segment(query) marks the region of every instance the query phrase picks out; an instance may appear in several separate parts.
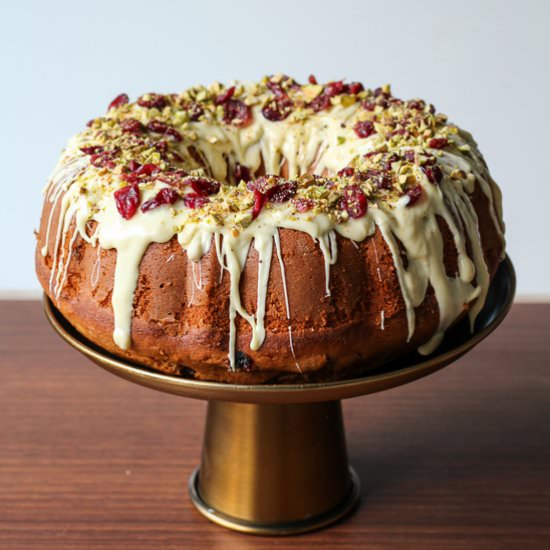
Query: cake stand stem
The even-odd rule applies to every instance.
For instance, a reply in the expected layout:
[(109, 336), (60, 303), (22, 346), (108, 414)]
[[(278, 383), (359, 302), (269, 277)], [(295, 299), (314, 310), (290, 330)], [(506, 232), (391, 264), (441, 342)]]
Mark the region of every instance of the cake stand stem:
[(209, 401), (204, 442), (200, 468), (195, 471), (190, 481), (190, 493), (195, 506), (211, 520), (232, 529), (251, 533), (279, 535), (302, 532), (319, 528), (335, 521), (352, 509), (359, 496), (359, 485), (357, 477), (348, 465), (341, 405), (341, 401), (301, 404), (256, 404)]

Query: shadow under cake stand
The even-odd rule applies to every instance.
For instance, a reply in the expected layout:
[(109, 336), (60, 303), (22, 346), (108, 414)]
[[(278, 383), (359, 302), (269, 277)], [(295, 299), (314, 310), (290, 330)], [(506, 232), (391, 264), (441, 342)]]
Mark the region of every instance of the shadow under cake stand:
[(445, 367), (467, 352), (492, 332), (505, 317), (512, 303), (515, 291), (515, 273), (510, 259), (506, 256), (493, 280), (483, 309), (477, 319), (472, 333), (465, 319), (448, 331), (442, 344), (434, 354), (426, 358), (415, 353), (358, 378), (334, 382), (279, 385), (241, 385), (202, 381), (167, 375), (122, 360), (97, 347), (72, 328), (47, 297), (44, 301), (45, 313), (53, 327), (65, 341), (103, 368), (123, 378), (150, 388), (186, 397), (209, 400), (201, 463), (189, 480), (190, 496), (197, 509), (210, 520), (230, 529), (256, 534), (273, 535), (294, 534), (320, 528), (336, 521), (352, 510), (359, 500), (360, 484), (358, 477), (348, 463), (341, 405), (342, 399), (383, 391), (418, 379)]

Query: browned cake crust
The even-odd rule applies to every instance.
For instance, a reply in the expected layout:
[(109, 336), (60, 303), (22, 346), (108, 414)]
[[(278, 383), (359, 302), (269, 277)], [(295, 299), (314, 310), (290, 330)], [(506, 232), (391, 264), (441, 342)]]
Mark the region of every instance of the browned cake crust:
[[(290, 345), (279, 263), (274, 259), (271, 264), (265, 318), (267, 337), (258, 351), (249, 349), (251, 328), (243, 319), (237, 317), (237, 369), (229, 370), (227, 359), (229, 324), (229, 277), (220, 273), (221, 268), (213, 247), (201, 260), (203, 290), (195, 289), (191, 263), (174, 236), (167, 244), (150, 244), (141, 262), (132, 322), (132, 347), (125, 351), (114, 344), (112, 336), (114, 324), (111, 302), (116, 255), (116, 250), (101, 249), (97, 280), (91, 281), (98, 254), (96, 249), (79, 237), (74, 241), (64, 290), (57, 299), (50, 290), (49, 283), (55, 240), (48, 241), (48, 254), (44, 256), (38, 251), (46, 244), (46, 226), (52, 203), (46, 201), (37, 238), (36, 270), (42, 287), (63, 315), (79, 332), (102, 348), (118, 356), (161, 371), (202, 379), (236, 383), (253, 383), (337, 379), (355, 375), (414, 350), (435, 332), (439, 319), (438, 304), (430, 287), (416, 314), (416, 326), (413, 338), (408, 343), (405, 306), (390, 251), (379, 231), (356, 245), (347, 239), (338, 237), (338, 262), (330, 269), (332, 296), (324, 296), (325, 282), (322, 252), (307, 233), (285, 229), (279, 230), (292, 318), (291, 322), (294, 357)], [(493, 277), (503, 253), (503, 243), (490, 216), (488, 199), (477, 184), (471, 199), (478, 217), (480, 238), (489, 272)], [(258, 268), (257, 252), (251, 247), (241, 281), (240, 288), (243, 304), (249, 312), (255, 312)], [(444, 239), (444, 260), (448, 276), (455, 276), (457, 269), (457, 254), (452, 237), (444, 221), (438, 218)], [(52, 226), (57, 227), (58, 213), (54, 212)]]

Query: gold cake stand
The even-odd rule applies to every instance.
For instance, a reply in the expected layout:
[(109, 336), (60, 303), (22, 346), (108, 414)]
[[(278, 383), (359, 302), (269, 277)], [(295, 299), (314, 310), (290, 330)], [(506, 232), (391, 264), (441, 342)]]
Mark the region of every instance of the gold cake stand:
[(414, 354), (361, 377), (337, 382), (278, 385), (240, 385), (201, 381), (163, 374), (122, 360), (97, 347), (75, 331), (46, 297), (44, 301), (45, 312), (52, 326), (65, 341), (103, 368), (123, 378), (150, 388), (186, 397), (209, 400), (201, 463), (189, 480), (190, 496), (197, 509), (210, 520), (233, 530), (262, 535), (288, 535), (318, 529), (336, 521), (352, 510), (359, 500), (360, 486), (358, 477), (348, 464), (341, 404), (342, 399), (383, 391), (418, 379), (445, 367), (463, 355), (491, 333), (505, 317), (512, 303), (515, 290), (515, 272), (510, 260), (507, 256), (500, 266), (490, 288), (485, 306), (478, 318), (472, 334), (465, 320), (448, 331), (442, 344), (435, 354), (427, 358)]

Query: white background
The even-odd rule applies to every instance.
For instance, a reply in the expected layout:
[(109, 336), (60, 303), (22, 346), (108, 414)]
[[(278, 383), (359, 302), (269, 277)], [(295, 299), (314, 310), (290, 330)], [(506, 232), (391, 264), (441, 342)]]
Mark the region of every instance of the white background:
[(550, 153), (550, 2), (540, 1), (350, 1), (191, 1), (30, 1), (17, 0), (2, 4), (0, 40), (1, 193), (0, 198), (0, 292), (39, 291), (33, 268), (34, 234), (41, 208), (41, 191), (68, 137), (82, 129), (85, 121), (104, 112), (112, 97), (125, 90), (133, 99), (147, 91), (174, 92), (194, 84), (235, 79), (256, 79), (267, 73), (284, 72), (304, 81), (313, 72), (321, 80), (348, 78), (374, 87), (390, 81), (394, 94), (401, 98), (424, 97), (475, 136), (494, 176), (503, 189), (508, 249), (518, 271), (519, 292), (523, 297), (550, 296)]

